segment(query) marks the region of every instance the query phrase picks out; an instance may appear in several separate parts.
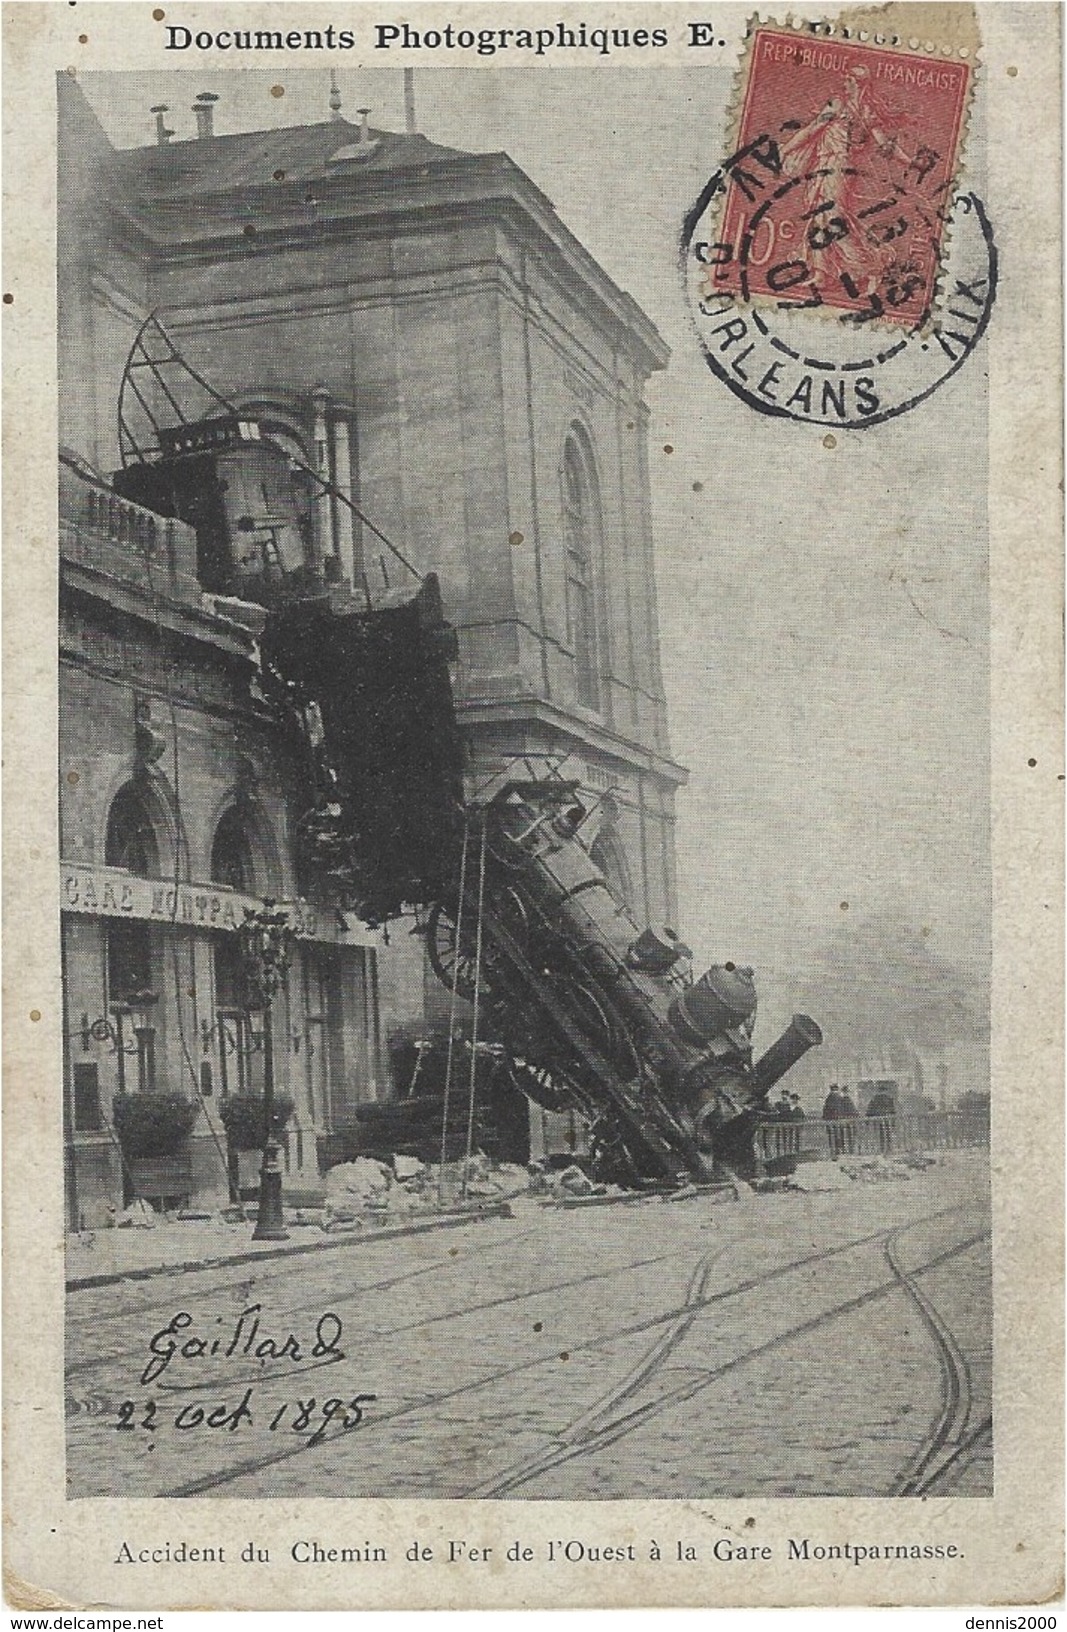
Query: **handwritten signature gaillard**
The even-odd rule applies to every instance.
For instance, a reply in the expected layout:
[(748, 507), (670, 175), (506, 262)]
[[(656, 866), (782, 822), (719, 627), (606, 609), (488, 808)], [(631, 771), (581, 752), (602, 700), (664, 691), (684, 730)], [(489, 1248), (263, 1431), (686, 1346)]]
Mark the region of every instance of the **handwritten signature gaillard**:
[(303, 1337), (291, 1331), (281, 1335), (261, 1335), (263, 1311), (261, 1303), (253, 1303), (242, 1310), (235, 1323), (223, 1333), (209, 1331), (202, 1336), (191, 1330), (194, 1326), (193, 1315), (180, 1310), (148, 1340), (149, 1359), (139, 1377), (143, 1386), (153, 1383), (174, 1364), (209, 1359), (251, 1359), (264, 1364), (285, 1359), (298, 1366), (308, 1362), (334, 1363), (346, 1358), (340, 1343), (343, 1328), (341, 1318), (330, 1310), (319, 1315), (312, 1337)]

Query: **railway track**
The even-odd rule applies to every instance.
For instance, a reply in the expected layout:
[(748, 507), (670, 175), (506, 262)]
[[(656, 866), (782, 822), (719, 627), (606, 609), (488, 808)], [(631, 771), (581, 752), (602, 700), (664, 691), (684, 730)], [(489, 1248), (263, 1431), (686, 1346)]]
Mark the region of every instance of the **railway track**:
[(892, 1494), (904, 1496), (937, 1494), (980, 1446), (992, 1445), (992, 1413), (976, 1391), (970, 1358), (934, 1301), (917, 1282), (916, 1273), (904, 1269), (895, 1239), (886, 1244), (887, 1257), (895, 1275), (920, 1314), (935, 1348), (941, 1377), (941, 1397), (935, 1417), (921, 1445), (897, 1479)]
[[(384, 1339), (415, 1331), (436, 1324), (504, 1307), (510, 1304), (562, 1291), (638, 1269), (662, 1264), (686, 1255), (692, 1249), (685, 1247), (633, 1261), (624, 1271), (616, 1267), (561, 1279), (534, 1288), (483, 1300), (376, 1331), (374, 1336)], [(397, 1286), (423, 1275), (451, 1267), (450, 1260), (444, 1259), (397, 1276), (347, 1289), (347, 1297), (362, 1296), (368, 1293), (393, 1290)], [(321, 1308), (321, 1297), (277, 1306), (275, 1312), (277, 1318), (288, 1320)], [(68, 1377), (114, 1363), (117, 1356), (112, 1352), (69, 1363), (65, 1371)], [(535, 1232), (535, 1226), (507, 1238), (505, 1242), (494, 1242), (492, 1248), (513, 1247)], [(225, 1289), (250, 1297), (255, 1283), (250, 1277), (230, 1284)], [(147, 1307), (157, 1310), (172, 1310), (177, 1300), (173, 1294), (171, 1298)], [(210, 1293), (200, 1296), (215, 1296), (213, 1288)]]
[[(640, 1429), (661, 1414), (696, 1397), (724, 1377), (892, 1293), (901, 1285), (919, 1306), (931, 1331), (937, 1338), (944, 1379), (941, 1406), (936, 1423), (913, 1460), (913, 1469), (891, 1494), (926, 1494), (952, 1461), (962, 1455), (961, 1433), (971, 1408), (968, 1366), (951, 1332), (913, 1279), (899, 1266), (898, 1239), (914, 1226), (913, 1222), (881, 1237), (885, 1259), (892, 1272), (892, 1277), (711, 1368), (689, 1368), (694, 1374), (640, 1405), (621, 1411), (641, 1384), (651, 1380), (678, 1347), (700, 1308), (707, 1304), (701, 1290), (718, 1255), (713, 1255), (697, 1269), (689, 1292), (700, 1291), (674, 1321), (669, 1329), (617, 1386), (556, 1436), (556, 1444), (468, 1492), (470, 1496), (488, 1498), (505, 1496), (567, 1462), (595, 1454)], [(943, 1251), (921, 1269), (950, 1262), (987, 1238), (987, 1230)], [(943, 1461), (937, 1460), (947, 1445), (953, 1448)]]

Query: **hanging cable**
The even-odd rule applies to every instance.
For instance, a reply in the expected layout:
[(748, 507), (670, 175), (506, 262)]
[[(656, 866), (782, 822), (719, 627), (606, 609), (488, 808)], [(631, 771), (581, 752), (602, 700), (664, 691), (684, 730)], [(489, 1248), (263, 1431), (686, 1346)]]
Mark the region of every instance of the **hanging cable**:
[(459, 893), (455, 931), (455, 955), (451, 992), (446, 1067), (442, 1111), (441, 1154), (438, 1183), (438, 1205), (443, 1207), (444, 1185), (444, 1170), (446, 1161), (449, 1103), (453, 1065), (463, 921), (470, 825), (469, 818), (465, 819), (460, 868)]
[(472, 1152), (477, 1076), (477, 1061), (484, 911), (484, 895), (488, 823), (483, 812), (480, 849), (477, 906), (474, 984), (469, 1095), (465, 1156), (461, 1192), (462, 1199), (466, 1200)]

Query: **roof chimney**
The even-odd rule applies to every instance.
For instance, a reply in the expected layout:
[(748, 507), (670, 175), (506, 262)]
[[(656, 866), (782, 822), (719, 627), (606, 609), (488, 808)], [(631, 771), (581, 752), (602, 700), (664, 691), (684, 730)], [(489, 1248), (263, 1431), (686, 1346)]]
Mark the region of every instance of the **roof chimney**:
[(330, 70), (330, 91), (329, 100), (330, 116), (332, 121), (340, 121), (342, 117), (342, 101), (337, 78), (337, 72), (334, 68)]
[(153, 107), (150, 111), (155, 115), (156, 125), (156, 137), (157, 145), (162, 146), (167, 145), (175, 132), (167, 128), (164, 122), (164, 116), (168, 110), (168, 105), (161, 104)]
[(407, 67), (403, 69), (404, 81), (405, 113), (405, 127), (407, 134), (415, 134), (417, 130), (414, 81), (414, 68)]
[(214, 104), (220, 99), (215, 93), (199, 93), (193, 108), (197, 121), (197, 139), (210, 139), (214, 136), (213, 125)]
[(361, 118), (361, 123), (356, 141), (363, 145), (370, 145), (371, 139), (370, 134), (369, 119), (370, 109), (366, 107), (356, 109)]

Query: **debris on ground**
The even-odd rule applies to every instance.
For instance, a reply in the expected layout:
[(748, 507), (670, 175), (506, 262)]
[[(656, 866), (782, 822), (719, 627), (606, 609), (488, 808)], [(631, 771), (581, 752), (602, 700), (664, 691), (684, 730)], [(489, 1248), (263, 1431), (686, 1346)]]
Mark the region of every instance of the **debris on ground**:
[(832, 1161), (822, 1161), (807, 1164), (784, 1182), (787, 1189), (803, 1193), (813, 1193), (846, 1190), (852, 1186), (853, 1173), (842, 1164)]
[(555, 1181), (557, 1189), (571, 1195), (581, 1197), (607, 1194), (607, 1186), (596, 1186), (580, 1167), (575, 1164), (568, 1167), (558, 1174)]
[(444, 1163), (424, 1162), (413, 1156), (397, 1154), (387, 1163), (363, 1156), (330, 1169), (326, 1179), (326, 1203), (319, 1219), (323, 1228), (331, 1229), (365, 1219), (380, 1221), (428, 1215), (460, 1205), (495, 1204), (531, 1190), (531, 1172), (519, 1164), (493, 1162), (481, 1152), (473, 1152), (471, 1157)]
[(370, 1208), (383, 1202), (387, 1196), (392, 1179), (391, 1171), (384, 1163), (365, 1157), (357, 1157), (353, 1161), (339, 1164), (329, 1170), (326, 1176), (326, 1199), (322, 1227), (329, 1228), (338, 1223), (348, 1223), (357, 1219)]
[(916, 1172), (938, 1165), (938, 1157), (918, 1152), (902, 1152), (897, 1154), (887, 1153), (865, 1158), (844, 1158), (807, 1163), (788, 1179), (766, 1179), (755, 1186), (762, 1194), (772, 1187), (807, 1193), (848, 1189), (854, 1183), (874, 1184), (908, 1182)]
[(150, 1229), (156, 1226), (159, 1217), (150, 1203), (144, 1199), (138, 1198), (131, 1202), (118, 1216), (116, 1223), (118, 1228), (127, 1228)]

